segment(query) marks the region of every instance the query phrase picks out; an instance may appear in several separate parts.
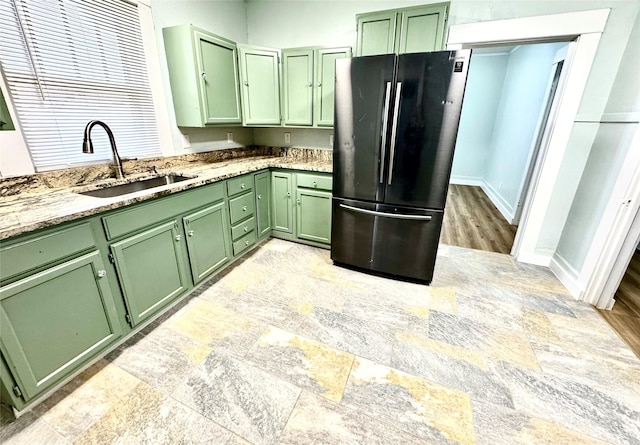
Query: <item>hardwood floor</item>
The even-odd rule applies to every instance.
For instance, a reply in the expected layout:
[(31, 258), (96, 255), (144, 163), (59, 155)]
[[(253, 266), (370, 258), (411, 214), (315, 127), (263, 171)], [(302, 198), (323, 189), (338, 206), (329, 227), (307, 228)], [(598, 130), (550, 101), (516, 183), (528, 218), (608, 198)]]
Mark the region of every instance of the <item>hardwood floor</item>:
[(613, 309), (609, 311), (605, 310), (598, 311), (603, 317), (626, 343), (629, 345), (636, 355), (640, 358), (640, 254), (637, 250), (632, 259), (620, 285), (615, 295), (615, 303)]
[(440, 242), (446, 244), (480, 250), (509, 254), (513, 244), (517, 227), (508, 223), (480, 187), (450, 184), (449, 188)]

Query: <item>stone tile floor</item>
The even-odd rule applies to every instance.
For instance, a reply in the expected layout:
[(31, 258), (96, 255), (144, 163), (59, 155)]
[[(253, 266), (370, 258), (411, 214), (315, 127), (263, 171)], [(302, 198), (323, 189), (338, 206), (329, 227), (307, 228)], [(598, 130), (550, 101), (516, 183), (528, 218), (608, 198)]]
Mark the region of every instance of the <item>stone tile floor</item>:
[(640, 444), (640, 362), (592, 307), (575, 301), (547, 269), (516, 263), (510, 256), (441, 245), (434, 280), (430, 287), (376, 277), (333, 266), (326, 250), (272, 239), (235, 267), (214, 278), (191, 297), (15, 421), (3, 420), (0, 435), (1, 444), (172, 444), (176, 443), (253, 444)]

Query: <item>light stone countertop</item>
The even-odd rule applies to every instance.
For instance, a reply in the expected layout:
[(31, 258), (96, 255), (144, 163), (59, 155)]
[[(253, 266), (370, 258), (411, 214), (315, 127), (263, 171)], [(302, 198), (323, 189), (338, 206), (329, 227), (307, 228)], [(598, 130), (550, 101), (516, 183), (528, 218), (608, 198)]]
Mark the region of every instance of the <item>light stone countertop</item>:
[[(331, 173), (333, 165), (329, 159), (315, 159), (307, 157), (283, 156), (254, 156), (209, 163), (199, 163), (195, 165), (178, 165), (168, 168), (157, 169), (157, 173), (146, 173), (131, 175), (120, 181), (109, 179), (94, 183), (77, 186), (69, 186), (50, 189), (26, 190), (14, 195), (0, 197), (0, 240), (28, 232), (93, 215), (132, 204), (160, 197), (245, 174), (269, 168), (278, 168)], [(80, 192), (151, 177), (164, 175), (170, 173), (193, 177), (193, 179), (111, 198), (100, 198), (77, 194)]]

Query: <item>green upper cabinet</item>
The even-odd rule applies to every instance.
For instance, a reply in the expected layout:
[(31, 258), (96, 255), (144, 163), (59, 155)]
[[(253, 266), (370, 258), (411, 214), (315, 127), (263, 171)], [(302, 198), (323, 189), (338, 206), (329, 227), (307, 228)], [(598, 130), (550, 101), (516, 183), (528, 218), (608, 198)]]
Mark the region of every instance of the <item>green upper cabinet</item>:
[(209, 125), (238, 124), (242, 122), (241, 116), (240, 93), (238, 82), (237, 48), (236, 43), (189, 25), (182, 25), (163, 29), (164, 42), (177, 125), (185, 127), (201, 127)]
[(444, 49), (449, 2), (429, 5), (357, 15), (357, 26), (358, 34), (356, 52), (358, 56), (395, 53), (400, 54), (406, 53), (436, 51)]
[(280, 102), (280, 81), (279, 68), (280, 50), (245, 45), (238, 45), (241, 85), (241, 91), (243, 118), (243, 125), (280, 125), (281, 121)]
[(99, 251), (94, 251), (0, 288), (0, 343), (1, 351), (17, 383), (14, 393), (21, 394), (26, 402), (51, 387), (116, 341), (121, 336), (122, 328), (118, 320), (114, 301)]
[(284, 125), (311, 126), (313, 123), (312, 105), (313, 97), (313, 49), (295, 49), (293, 50), (283, 50), (282, 54), (283, 60), (283, 93)]
[(314, 117), (314, 121), (315, 125), (320, 126), (332, 127), (334, 123), (334, 100), (335, 78), (335, 63), (337, 59), (346, 58), (351, 57), (351, 48), (324, 48), (315, 50), (315, 60), (316, 72), (315, 76)]
[(287, 49), (282, 51), (283, 63), (283, 99), (284, 117), (283, 122), (285, 126), (308, 126), (329, 127), (333, 126), (335, 67), (335, 60), (340, 58), (351, 57), (351, 48), (309, 48)]
[(382, 11), (384, 12), (370, 13), (357, 15), (357, 33), (356, 56), (362, 56), (395, 53), (396, 17), (396, 11)]

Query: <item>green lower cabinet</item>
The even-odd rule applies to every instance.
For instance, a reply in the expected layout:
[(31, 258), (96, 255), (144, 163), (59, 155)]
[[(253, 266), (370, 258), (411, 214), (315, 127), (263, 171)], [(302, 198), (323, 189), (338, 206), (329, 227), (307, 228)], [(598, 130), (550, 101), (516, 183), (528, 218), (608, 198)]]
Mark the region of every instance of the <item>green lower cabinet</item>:
[(206, 208), (183, 218), (183, 223), (187, 236), (186, 241), (193, 282), (197, 283), (207, 276), (227, 263), (231, 257), (231, 250), (228, 235), (228, 224), (227, 207), (225, 201)]
[(331, 201), (332, 197), (331, 192), (302, 189), (300, 187), (297, 191), (297, 213), (296, 236), (300, 239), (323, 243), (330, 244), (331, 226)]
[(7, 365), (18, 386), (13, 388), (13, 392), (28, 401), (52, 386), (77, 369), (114, 342), (121, 336), (122, 328), (118, 320), (114, 301), (100, 254), (95, 251), (0, 288), (0, 346)]
[(271, 178), (272, 194), (272, 212), (273, 220), (272, 229), (279, 232), (293, 233), (292, 189), (292, 174), (283, 172), (272, 172)]
[(261, 238), (268, 235), (271, 231), (271, 176), (269, 172), (265, 172), (254, 175), (254, 187), (256, 195), (256, 210), (258, 238)]
[(111, 251), (115, 261), (115, 265), (128, 311), (131, 325), (135, 326), (151, 316), (168, 303), (186, 290), (189, 286), (185, 262), (184, 242), (177, 221), (171, 221), (111, 245)]

